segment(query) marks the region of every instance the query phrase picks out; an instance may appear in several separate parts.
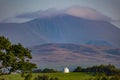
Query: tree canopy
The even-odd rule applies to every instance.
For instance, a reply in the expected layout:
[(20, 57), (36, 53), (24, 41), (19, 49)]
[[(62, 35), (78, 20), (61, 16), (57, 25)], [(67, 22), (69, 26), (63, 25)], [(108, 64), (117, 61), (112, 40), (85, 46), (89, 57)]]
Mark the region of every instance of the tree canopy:
[(100, 65), (96, 66), (98, 65), (94, 66), (85, 68), (78, 67), (74, 69), (74, 72), (85, 72), (98, 73), (103, 73), (107, 75), (113, 75), (120, 74), (120, 69), (116, 68), (115, 66), (111, 64), (105, 65), (101, 64), (103, 65)]
[(16, 44), (12, 44), (9, 40), (10, 39), (3, 37), (5, 36), (0, 36), (0, 70), (2, 68), (6, 68), (11, 67), (9, 71), (12, 72), (12, 71), (21, 70), (22, 72), (29, 71), (30, 71), (34, 68), (36, 68), (36, 64), (30, 62), (29, 60), (32, 59), (31, 51), (28, 49), (22, 46), (20, 43)]

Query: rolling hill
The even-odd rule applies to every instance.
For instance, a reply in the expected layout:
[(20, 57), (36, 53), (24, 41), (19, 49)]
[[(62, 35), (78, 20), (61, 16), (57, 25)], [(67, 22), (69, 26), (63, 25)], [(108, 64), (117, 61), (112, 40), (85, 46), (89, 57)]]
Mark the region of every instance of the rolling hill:
[(44, 68), (46, 67), (60, 69), (66, 66), (70, 67), (71, 68), (78, 66), (86, 67), (99, 64), (113, 64), (117, 66), (118, 67), (120, 67), (120, 61), (119, 63), (120, 55), (120, 49), (113, 48), (109, 47), (101, 46), (85, 45), (74, 44), (56, 43), (57, 44), (53, 43), (48, 43), (50, 44), (46, 44), (34, 46), (29, 48), (31, 50), (32, 50), (33, 59), (32, 61), (36, 63), (40, 68)]

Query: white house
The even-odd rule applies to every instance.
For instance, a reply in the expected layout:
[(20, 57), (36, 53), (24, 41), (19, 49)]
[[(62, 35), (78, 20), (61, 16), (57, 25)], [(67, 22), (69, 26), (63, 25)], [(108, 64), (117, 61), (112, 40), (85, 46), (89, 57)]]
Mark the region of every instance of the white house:
[(64, 73), (69, 73), (69, 71), (70, 73), (69, 68), (65, 67), (64, 69)]

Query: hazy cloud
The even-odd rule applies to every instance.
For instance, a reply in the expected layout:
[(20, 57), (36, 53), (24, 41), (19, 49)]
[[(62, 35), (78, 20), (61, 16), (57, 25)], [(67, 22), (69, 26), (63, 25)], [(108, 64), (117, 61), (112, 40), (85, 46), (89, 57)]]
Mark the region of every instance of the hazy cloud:
[(84, 18), (94, 20), (98, 20), (107, 21), (111, 21), (111, 18), (102, 14), (96, 10), (92, 8), (87, 7), (73, 6), (75, 7), (71, 7), (65, 10), (65, 11), (67, 14), (75, 16)]
[(43, 11), (43, 10), (36, 11), (38, 12), (33, 12), (27, 13), (17, 16), (17, 18), (29, 18), (27, 19), (36, 18), (43, 17), (47, 17), (55, 15), (61, 14), (61, 11), (59, 11), (53, 8), (48, 9)]
[(27, 13), (17, 16), (17, 18), (25, 18), (32, 19), (42, 17), (48, 17), (57, 15), (62, 14), (68, 14), (74, 16), (83, 18), (93, 20), (109, 21), (111, 21), (111, 18), (107, 16), (104, 15), (96, 10), (92, 8), (86, 7), (75, 6), (62, 10), (58, 10), (51, 8), (53, 9), (48, 9), (44, 11), (41, 10), (36, 12)]

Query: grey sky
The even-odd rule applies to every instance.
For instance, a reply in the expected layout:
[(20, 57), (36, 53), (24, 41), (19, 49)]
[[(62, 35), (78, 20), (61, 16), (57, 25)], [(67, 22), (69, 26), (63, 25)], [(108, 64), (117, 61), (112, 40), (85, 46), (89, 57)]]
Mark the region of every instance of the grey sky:
[[(32, 12), (40, 10), (44, 10), (50, 8), (62, 9), (70, 7), (74, 5), (84, 6), (88, 7), (93, 8), (107, 16), (112, 18), (114, 20), (120, 20), (120, 15), (119, 17), (120, 12), (119, 7), (120, 9), (120, 0), (0, 0), (0, 21), (2, 21), (6, 19), (8, 19), (21, 14), (28, 12)], [(113, 22), (118, 24), (116, 25), (119, 25), (120, 24), (119, 22)]]

